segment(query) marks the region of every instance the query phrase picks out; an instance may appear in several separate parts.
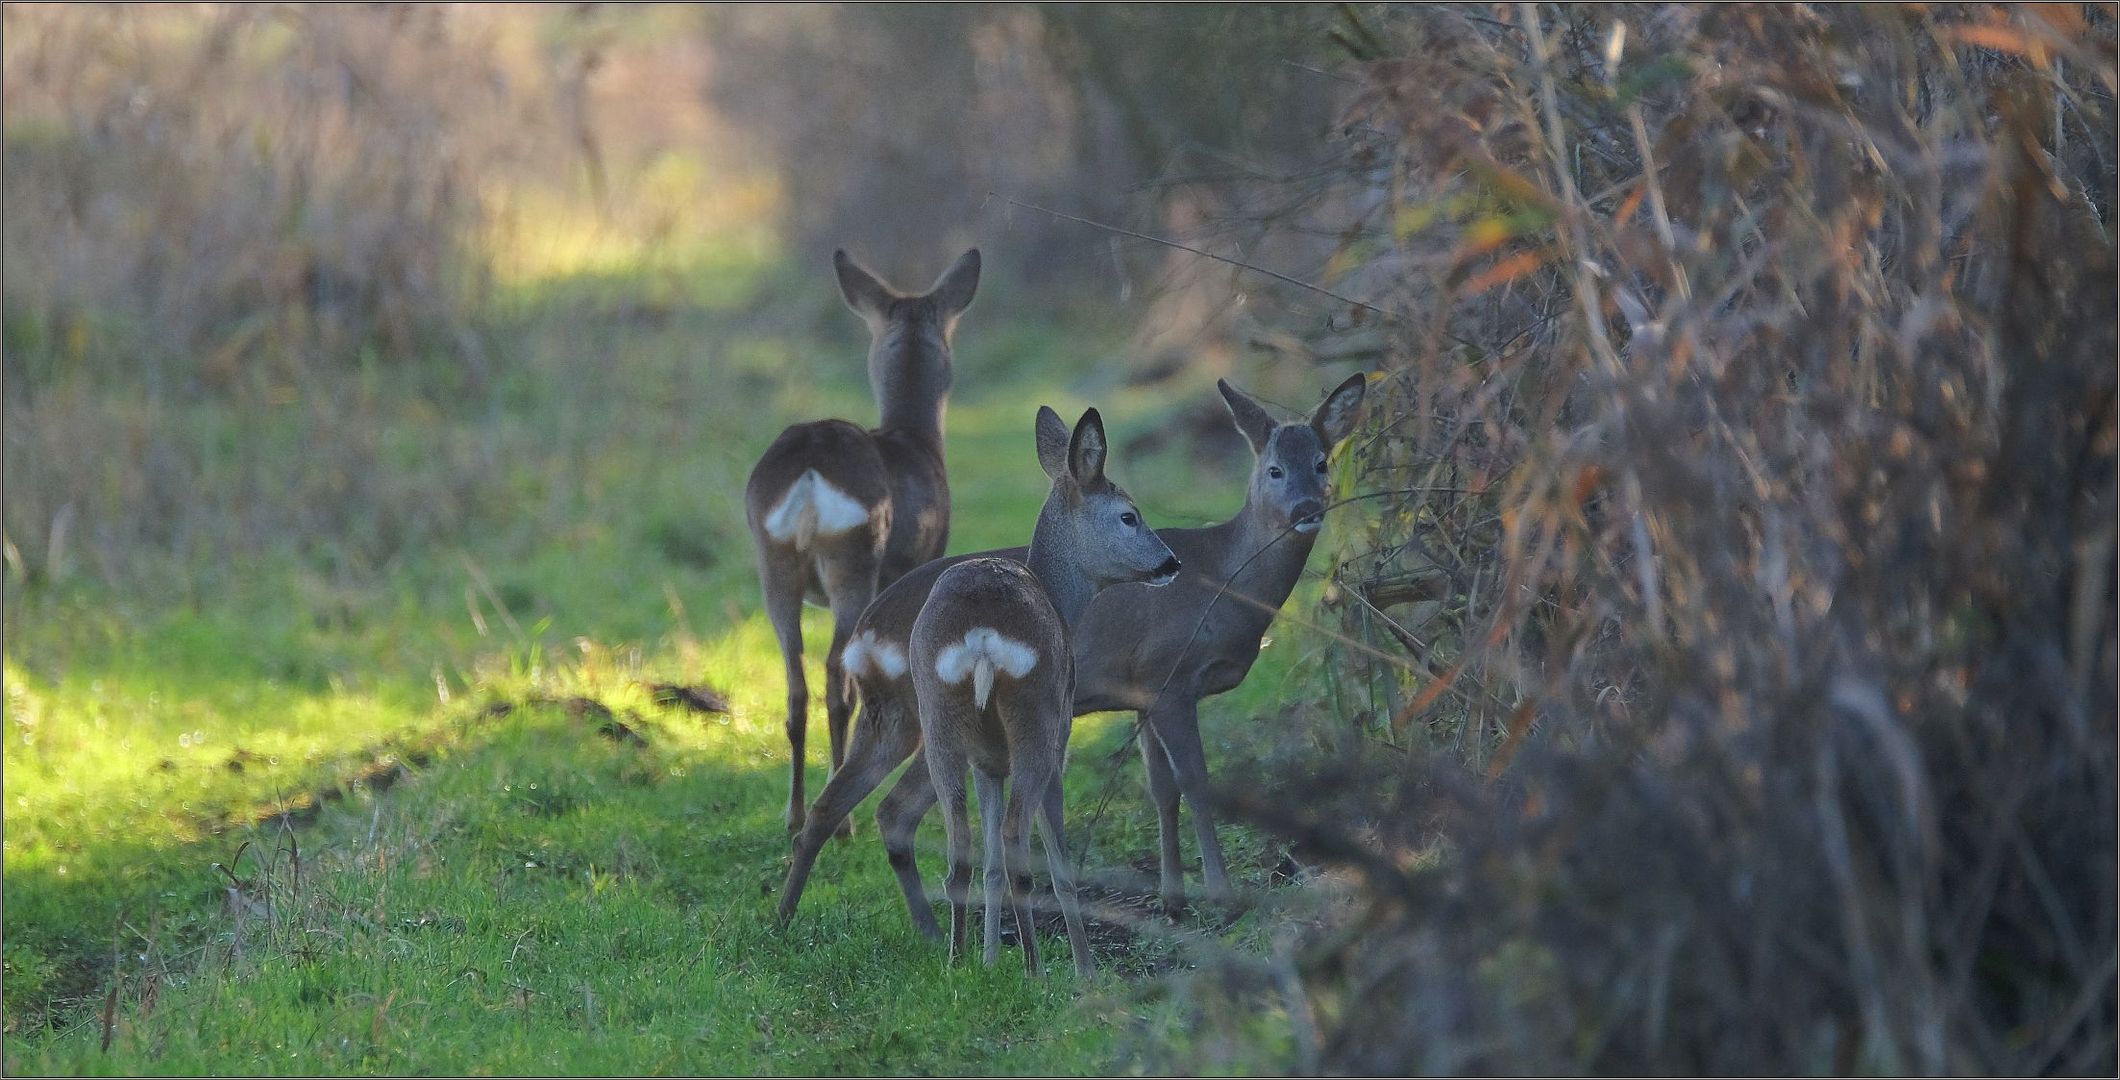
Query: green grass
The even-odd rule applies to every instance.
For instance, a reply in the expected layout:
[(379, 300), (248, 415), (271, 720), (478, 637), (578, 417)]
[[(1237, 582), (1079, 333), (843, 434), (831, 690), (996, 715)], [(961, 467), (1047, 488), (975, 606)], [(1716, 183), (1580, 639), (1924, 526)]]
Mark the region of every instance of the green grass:
[[(101, 1054), (99, 1023), (11, 1048), (10, 1069), (193, 1072), (327, 1071), (645, 1071), (1026, 1070), (1054, 1056), (1088, 1068), (1111, 1053), (1107, 1026), (1073, 1006), (1069, 979), (1030, 983), (1014, 970), (942, 972), (935, 951), (913, 939), (881, 873), (822, 878), (809, 913), (785, 935), (766, 918), (782, 864), (776, 739), (769, 724), (710, 724), (659, 714), (641, 725), (648, 747), (616, 745), (550, 707), (515, 713), (486, 731), (462, 733), (415, 777), (381, 795), (358, 793), (294, 833), (305, 864), (298, 884), (284, 855), (267, 870), (255, 852), (288, 844), (276, 829), (238, 830), (194, 848), (193, 892), (221, 894), (192, 933), (117, 934), (124, 950), (142, 950), (111, 1055)], [(232, 868), (253, 904), (277, 903), (275, 917), (234, 913), (207, 856), (229, 860), (241, 836), (257, 846)], [(146, 978), (170, 972), (151, 1013), (140, 996)], [(181, 887), (162, 903), (176, 908), (191, 899)], [(10, 891), (47, 887), (34, 873)], [(190, 946), (198, 956), (154, 955)]]
[[(515, 334), (497, 415), (467, 417), (411, 398), (378, 409), (388, 445), (416, 446), (469, 425), (499, 448), (489, 509), (459, 541), (400, 551), (378, 573), (335, 572), (305, 549), (127, 590), (82, 580), (9, 582), (6, 615), (5, 1068), (8, 1072), (1083, 1072), (1123, 1067), (1138, 1039), (1165, 1022), (1132, 980), (1183, 955), (1161, 938), (1107, 950), (1099, 983), (1083, 988), (1067, 975), (1065, 940), (1046, 940), (1049, 979), (1028, 980), (1017, 964), (945, 970), (939, 951), (913, 936), (864, 807), (856, 840), (829, 848), (788, 931), (771, 922), (787, 850), (780, 663), (758, 608), (739, 496), (747, 466), (784, 423), (825, 414), (869, 418), (858, 331), (820, 274), (795, 284), (817, 300), (766, 321), (741, 306), (681, 306), (670, 319), (575, 325), (556, 317)], [(1229, 514), (1241, 500), (1243, 464), (1126, 455), (1125, 442), (1196, 399), (1116, 385), (1108, 340), (1085, 328), (997, 316), (994, 303), (966, 318), (949, 429), (957, 551), (1023, 542), (1044, 490), (1028, 438), (1034, 405), (1101, 406), (1114, 427), (1115, 469), (1158, 525), (1193, 524)], [(1068, 794), (1078, 853), (1092, 875), (1149, 863), (1155, 830), (1143, 803), (1123, 717), (1079, 724)], [(1228, 766), (1253, 746), (1248, 720), (1273, 710), (1299, 657), (1271, 648), (1247, 685), (1204, 710), (1214, 762)], [(618, 743), (558, 706), (526, 705), (496, 718), (485, 704), (587, 695), (615, 710), (646, 741)], [(730, 693), (732, 714), (704, 718), (654, 705), (641, 686), (652, 681), (708, 682)], [(1263, 882), (1261, 842), (1238, 828), (1225, 837), (1240, 880)], [(822, 707), (813, 710), (809, 790), (823, 783)], [(239, 418), (288, 441), (300, 439), (293, 416)], [(820, 679), (826, 620), (808, 619), (813, 689)], [(940, 823), (930, 819), (921, 844), (929, 877), (939, 875)]]

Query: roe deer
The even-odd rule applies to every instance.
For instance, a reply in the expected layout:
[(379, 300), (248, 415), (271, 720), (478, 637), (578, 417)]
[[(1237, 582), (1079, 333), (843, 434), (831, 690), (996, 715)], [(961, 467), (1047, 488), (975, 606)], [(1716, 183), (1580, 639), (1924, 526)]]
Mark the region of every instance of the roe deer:
[(1079, 976), (1095, 971), (1067, 863), (1062, 776), (1072, 717), (1074, 669), (1070, 632), (1100, 590), (1124, 583), (1168, 584), (1179, 573), (1179, 560), (1145, 523), (1127, 494), (1105, 476), (1106, 438), (1097, 410), (1089, 409), (1070, 434), (1052, 409), (1040, 408), (1036, 428), (1038, 458), (1053, 482), (1023, 560), (989, 557), (962, 560), (938, 575), (910, 631), (908, 654), (929, 778), (944, 808), (948, 841), (949, 957), (954, 964), (963, 952), (971, 871), (965, 772), (968, 764), (975, 777), (982, 821), (985, 868), (984, 962), (990, 966), (998, 959), (1001, 894), (1005, 880), (1028, 972), (1040, 975), (1036, 938), (1015, 880), (1028, 872), (1027, 824), (1034, 811)]
[[(1234, 518), (1217, 526), (1161, 530), (1159, 534), (1188, 567), (1174, 587), (1151, 592), (1134, 586), (1114, 587), (1092, 603), (1074, 635), (1076, 715), (1105, 710), (1135, 710), (1150, 797), (1159, 815), (1160, 895), (1173, 912), (1184, 904), (1177, 815), (1180, 795), (1191, 804), (1208, 891), (1221, 898), (1230, 890), (1211, 815), (1203, 808), (1206, 769), (1198, 721), (1198, 701), (1241, 684), (1257, 656), (1262, 636), (1299, 578), (1322, 522), (1326, 486), (1325, 457), (1354, 426), (1367, 382), (1358, 374), (1334, 389), (1307, 421), (1277, 424), (1262, 406), (1222, 381), (1217, 387), (1256, 456), (1244, 506)], [(860, 690), (861, 710), (843, 768), (828, 781), (811, 812), (809, 827), (798, 837), (778, 910), (783, 921), (792, 916), (819, 851), (833, 829), (920, 744), (913, 686), (906, 676), (903, 645), (937, 575), (967, 555), (922, 565), (880, 594), (856, 625), (844, 669)], [(915, 926), (932, 938), (940, 935), (912, 857), (915, 830), (935, 799), (926, 772), (916, 760), (880, 805), (876, 817)], [(1025, 548), (981, 554), (1022, 560)]]
[(867, 324), (872, 339), (866, 366), (881, 425), (868, 431), (840, 419), (791, 425), (770, 445), (749, 476), (745, 495), (746, 515), (757, 553), (765, 609), (782, 650), (787, 682), (787, 734), (793, 754), (786, 825), (791, 833), (802, 827), (808, 690), (803, 670), (801, 612), (805, 600), (831, 609), (835, 627), (826, 659), (826, 697), (832, 770), (842, 761), (851, 709), (841, 668), (842, 653), (853, 623), (880, 587), (941, 554), (948, 538), (949, 502), (941, 426), (951, 383), (951, 343), (957, 321), (976, 293), (982, 261), (977, 248), (966, 251), (923, 296), (907, 296), (887, 286), (842, 251), (834, 252), (835, 271), (845, 303)]

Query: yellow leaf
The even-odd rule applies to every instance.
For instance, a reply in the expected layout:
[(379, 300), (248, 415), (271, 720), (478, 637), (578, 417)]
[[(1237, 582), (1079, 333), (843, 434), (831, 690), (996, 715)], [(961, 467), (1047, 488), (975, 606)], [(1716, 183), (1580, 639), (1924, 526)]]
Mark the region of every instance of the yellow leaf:
[(1433, 202), (1400, 208), (1394, 217), (1393, 234), (1396, 241), (1403, 242), (1413, 235), (1425, 229), (1435, 221), (1438, 216), (1438, 208)]

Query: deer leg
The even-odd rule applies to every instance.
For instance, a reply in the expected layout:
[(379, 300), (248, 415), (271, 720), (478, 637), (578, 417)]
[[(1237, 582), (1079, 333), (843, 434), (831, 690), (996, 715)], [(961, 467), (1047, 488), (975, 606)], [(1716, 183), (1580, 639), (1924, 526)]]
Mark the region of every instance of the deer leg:
[[(845, 764), (828, 779), (795, 842), (791, 864), (779, 904), (779, 919), (784, 925), (793, 915), (820, 849), (857, 807), (918, 744), (918, 734), (907, 718), (892, 708), (879, 709), (868, 703), (854, 729)], [(923, 789), (933, 790), (923, 764), (918, 778)], [(928, 936), (939, 938), (939, 929)]]
[[(1009, 845), (1008, 870), (1017, 904), (1019, 938), (1028, 938), (1036, 928), (1036, 912), (1033, 897), (1034, 888), (1032, 846), (1032, 831), (1038, 811), (1036, 802), (1025, 800), (1022, 819), (1013, 835), (1009, 834), (1010, 822), (1004, 818), (1004, 842)], [(1028, 925), (1021, 922), (1026, 916), (1032, 920)], [(1012, 791), (1027, 789), (1018, 784)]]
[(1028, 835), (1033, 802), (1024, 793), (1031, 790), (1033, 799), (1036, 793), (1020, 775), (1011, 781), (1001, 825), (1001, 836), (1008, 877), (1008, 897), (1016, 932), (1023, 949), (1027, 974), (1039, 978), (1042, 974), (1035, 922), (1028, 906), (1027, 888), (1022, 884), (1028, 877)]
[(967, 765), (966, 755), (958, 748), (929, 745), (925, 750), (930, 778), (945, 812), (948, 864), (945, 888), (950, 906), (949, 962), (954, 966), (965, 950), (968, 891), (971, 877), (969, 825), (965, 774)]
[[(849, 694), (843, 664), (843, 653), (858, 621), (876, 591), (879, 563), (872, 549), (874, 545), (864, 538), (861, 544), (841, 545), (820, 561), (820, 578), (834, 618), (834, 631), (826, 658), (826, 699), (831, 769), (835, 774), (844, 762), (848, 730), (854, 707)], [(839, 836), (852, 836), (852, 818), (841, 818)]]
[(1064, 794), (1060, 776), (1056, 773), (1047, 779), (1042, 797), (1041, 833), (1049, 871), (1066, 926), (1078, 977), (1088, 979), (1094, 977), (1095, 967), (1086, 930), (1079, 907), (1072, 871), (1068, 859), (1064, 822)]
[(1183, 868), (1179, 829), (1179, 809), (1180, 795), (1167, 751), (1146, 719), (1142, 716), (1137, 737), (1145, 770), (1148, 795), (1158, 819), (1160, 897), (1167, 914), (1174, 918), (1178, 917), (1184, 906)]
[(1150, 715), (1150, 721), (1155, 735), (1167, 751), (1175, 780), (1184, 800), (1190, 807), (1200, 850), (1204, 883), (1208, 897), (1217, 902), (1228, 902), (1233, 896), (1208, 800), (1208, 777), (1198, 722), (1196, 701), (1185, 701)]
[(983, 964), (991, 968), (999, 959), (1001, 900), (1004, 886), (1005, 849), (1002, 842), (1003, 798), (1003, 779), (975, 766), (974, 782), (978, 795), (982, 829), (982, 851), (984, 862)]
[(914, 753), (914, 759), (877, 809), (876, 817), (890, 863), (898, 879), (910, 917), (917, 931), (931, 940), (941, 941), (942, 935), (925, 892), (914, 857), (914, 845), (920, 823), (938, 799), (922, 751)]
[(778, 556), (769, 550), (761, 555), (760, 573), (766, 613), (776, 635), (783, 656), (787, 691), (785, 731), (791, 748), (791, 767), (788, 805), (784, 821), (790, 834), (798, 831), (804, 822), (805, 751), (808, 693), (804, 672), (801, 615), (805, 580), (799, 556)]
[(834, 633), (828, 650), (826, 664), (826, 699), (828, 722), (830, 770), (835, 773), (844, 763), (847, 738), (854, 705), (847, 688), (843, 660), (844, 649), (851, 635), (853, 623), (858, 619), (860, 608), (839, 606), (835, 600), (835, 618)]

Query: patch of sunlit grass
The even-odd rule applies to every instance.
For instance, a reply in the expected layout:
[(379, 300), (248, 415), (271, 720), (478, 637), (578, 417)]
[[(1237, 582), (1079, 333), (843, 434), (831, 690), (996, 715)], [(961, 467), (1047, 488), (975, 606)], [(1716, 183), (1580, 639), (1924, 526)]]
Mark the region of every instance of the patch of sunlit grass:
[(176, 845), (197, 840), (226, 815), (331, 781), (347, 757), (425, 719), (420, 713), (384, 704), (373, 695), (267, 688), (234, 701), (222, 695), (190, 696), (182, 690), (113, 689), (98, 681), (63, 687), (40, 685), (31, 675), (8, 673), (11, 741), (6, 756), (8, 807), (5, 849), (9, 865), (76, 852), (115, 836)]
[(665, 153), (599, 202), (582, 192), (507, 185), (486, 196), (489, 211), (479, 245), (503, 298), (532, 303), (556, 288), (603, 282), (635, 304), (687, 304), (720, 309), (747, 299), (750, 286), (779, 259), (778, 241), (772, 227), (781, 197), (777, 181), (768, 174), (716, 175), (698, 156)]

